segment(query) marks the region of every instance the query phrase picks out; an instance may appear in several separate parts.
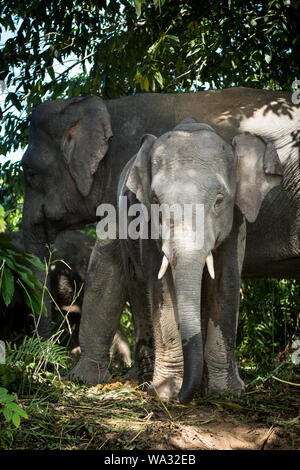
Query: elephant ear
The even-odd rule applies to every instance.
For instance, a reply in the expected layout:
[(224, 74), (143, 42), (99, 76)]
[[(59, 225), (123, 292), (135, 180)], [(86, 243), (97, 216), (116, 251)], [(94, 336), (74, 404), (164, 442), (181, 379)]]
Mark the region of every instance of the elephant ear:
[(67, 105), (61, 113), (62, 124), (65, 130), (62, 140), (62, 149), (66, 163), (80, 193), (85, 197), (89, 194), (93, 181), (93, 176), (97, 170), (99, 163), (105, 155), (109, 146), (109, 139), (113, 136), (109, 114), (105, 105), (101, 98), (91, 96), (91, 97), (72, 99), (70, 104)]
[(151, 182), (150, 152), (153, 145), (157, 138), (150, 134), (146, 134), (141, 140), (140, 148), (133, 163), (128, 175), (126, 185), (129, 190), (135, 194), (137, 199), (148, 208), (150, 207), (150, 201), (149, 194)]
[(232, 142), (235, 153), (238, 157), (237, 168), (237, 178), (236, 203), (249, 222), (254, 222), (257, 217), (264, 198), (270, 190), (281, 183), (282, 179), (283, 170), (276, 150), (272, 143), (258, 136), (248, 133), (244, 133), (235, 137)]

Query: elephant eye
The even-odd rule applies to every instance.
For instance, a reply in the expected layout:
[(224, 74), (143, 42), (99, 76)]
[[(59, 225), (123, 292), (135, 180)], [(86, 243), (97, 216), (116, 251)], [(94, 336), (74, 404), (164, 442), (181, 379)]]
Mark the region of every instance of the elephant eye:
[(224, 195), (222, 194), (218, 194), (215, 201), (214, 205), (214, 209), (217, 211), (219, 210), (221, 206), (223, 201), (224, 201)]

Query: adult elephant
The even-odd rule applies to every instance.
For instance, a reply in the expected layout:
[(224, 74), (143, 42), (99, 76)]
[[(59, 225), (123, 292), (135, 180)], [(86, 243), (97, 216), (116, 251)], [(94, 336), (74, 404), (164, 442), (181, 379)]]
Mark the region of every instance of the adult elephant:
[[(80, 227), (96, 220), (96, 207), (103, 202), (114, 203), (120, 173), (125, 164), (138, 150), (138, 142), (145, 133), (151, 133), (158, 136), (171, 129), (187, 115), (193, 115), (198, 121), (209, 123), (229, 143), (236, 134), (247, 131), (260, 135), (270, 140), (277, 149), (284, 171), (283, 187), (272, 190), (264, 202), (261, 213), (249, 233), (244, 275), (273, 275), (279, 266), (281, 276), (299, 276), (299, 201), (299, 105), (294, 105), (291, 100), (291, 93), (242, 88), (232, 88), (222, 90), (193, 93), (167, 94), (143, 94), (106, 101), (96, 97), (75, 98), (41, 103), (34, 112), (31, 121), (28, 146), (22, 160), (25, 178), (25, 195), (23, 215), (24, 241), (26, 251), (33, 253), (42, 259), (48, 256), (47, 243), (52, 242), (61, 230)], [(46, 337), (51, 334), (50, 322), (44, 321), (40, 326), (40, 334)]]
[[(230, 145), (206, 124), (201, 124), (188, 117), (172, 130), (157, 139), (152, 135), (145, 135), (138, 153), (125, 167), (120, 179), (118, 194), (120, 219), (119, 224), (120, 240), (107, 241), (103, 248), (101, 270), (91, 262), (89, 272), (90, 278), (97, 279), (97, 291), (102, 300), (102, 307), (96, 316), (88, 296), (84, 298), (83, 318), (80, 330), (81, 359), (71, 374), (76, 377), (83, 377), (90, 383), (95, 384), (108, 374), (105, 370), (106, 357), (114, 331), (114, 324), (120, 318), (121, 307), (111, 300), (113, 292), (127, 292), (132, 306), (134, 318), (145, 323), (148, 319), (148, 330), (154, 329), (155, 351), (153, 386), (162, 399), (178, 398), (184, 403), (190, 401), (202, 385), (204, 365), (206, 369), (204, 385), (207, 392), (240, 391), (243, 386), (238, 374), (235, 359), (235, 341), (241, 272), (245, 247), (245, 217), (251, 222), (255, 221), (264, 198), (271, 189), (280, 184), (282, 171), (275, 147), (264, 139), (249, 133), (243, 133), (235, 137)], [(139, 229), (132, 220), (135, 209), (137, 215), (144, 212), (144, 219), (138, 218)], [(187, 204), (195, 217), (187, 218)], [(116, 253), (119, 247), (121, 254), (118, 260)], [(162, 210), (162, 219), (158, 215), (158, 209)], [(122, 256), (124, 267), (119, 267)], [(143, 357), (136, 362), (141, 366)], [(119, 270), (119, 275), (110, 275)], [(98, 374), (102, 368), (102, 378)]]

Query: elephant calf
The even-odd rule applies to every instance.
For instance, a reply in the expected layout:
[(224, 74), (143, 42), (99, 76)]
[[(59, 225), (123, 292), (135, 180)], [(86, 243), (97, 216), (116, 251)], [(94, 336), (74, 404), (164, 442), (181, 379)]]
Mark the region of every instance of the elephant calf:
[[(58, 260), (50, 265), (50, 285), (51, 291), (54, 301), (52, 305), (54, 317), (58, 318), (63, 314), (65, 318), (65, 325), (69, 323), (72, 328), (75, 325), (70, 339), (69, 346), (71, 356), (78, 359), (80, 355), (80, 350), (78, 336), (80, 322), (83, 297), (83, 285), (85, 281), (90, 255), (95, 242), (93, 238), (80, 232), (72, 231), (60, 232), (51, 248), (52, 253), (52, 261)], [(13, 311), (8, 311), (2, 319), (2, 326), (0, 329), (0, 339), (8, 339), (14, 329), (23, 327), (28, 310), (24, 304), (22, 293), (17, 289), (12, 304)], [(110, 349), (110, 356), (115, 355), (120, 357), (127, 366), (131, 366), (131, 353), (127, 342), (120, 330), (117, 330)], [(23, 238), (23, 233), (21, 231), (11, 233), (11, 242), (20, 250), (24, 251)]]
[[(89, 383), (96, 383), (106, 377), (106, 358), (108, 349), (118, 323), (125, 297), (129, 295), (134, 317), (137, 340), (135, 358), (137, 368), (144, 374), (145, 358), (155, 357), (151, 389), (155, 389), (162, 399), (178, 398), (183, 403), (190, 401), (196, 392), (240, 392), (244, 385), (238, 374), (235, 358), (235, 345), (240, 283), (245, 246), (246, 226), (245, 218), (251, 222), (255, 221), (265, 194), (281, 182), (281, 166), (274, 146), (260, 137), (246, 133), (236, 136), (230, 145), (208, 125), (199, 123), (194, 118), (186, 118), (171, 131), (158, 138), (152, 135), (144, 136), (138, 154), (129, 161), (121, 174), (118, 191), (119, 209), (119, 240), (97, 240), (89, 266), (80, 331), (81, 358), (73, 371), (73, 376), (84, 376)], [(92, 299), (95, 291), (103, 303), (96, 310)], [(192, 218), (183, 217), (186, 205), (192, 208)], [(179, 218), (172, 208), (181, 208)], [(141, 216), (133, 219), (138, 210)], [(167, 206), (170, 216), (165, 218)], [(157, 217), (157, 208), (163, 217)], [(124, 212), (124, 204), (129, 206)]]

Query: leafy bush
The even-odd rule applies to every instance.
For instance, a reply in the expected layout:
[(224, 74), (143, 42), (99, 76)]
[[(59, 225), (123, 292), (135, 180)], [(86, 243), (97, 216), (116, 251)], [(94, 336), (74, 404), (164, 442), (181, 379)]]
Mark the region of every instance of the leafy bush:
[[(23, 172), (19, 162), (12, 163), (12, 162), (8, 160), (0, 166), (1, 173), (0, 174), (0, 200), (2, 203), (6, 218), (7, 230), (12, 231), (21, 229), (22, 219), (22, 212), (24, 196), (24, 189)], [(1, 211), (0, 213), (0, 220), (1, 218)], [(1, 233), (1, 226), (0, 231)]]
[(300, 286), (298, 280), (289, 280), (261, 279), (242, 282), (240, 312), (237, 341), (237, 354), (240, 360), (246, 361), (255, 364), (259, 364), (267, 366), (277, 359), (281, 359), (289, 349), (293, 340), (300, 338), (300, 320), (299, 316), (300, 294)]
[(43, 342), (40, 337), (24, 337), (23, 341), (19, 344), (6, 343), (6, 363), (0, 365), (0, 384), (5, 387), (11, 392), (17, 393), (19, 395), (30, 395), (37, 392), (41, 395), (45, 389), (49, 394), (49, 387), (56, 378), (60, 376), (59, 371), (61, 368), (66, 369), (67, 365), (68, 357), (66, 349), (55, 342), (55, 337)]
[(22, 286), (23, 290), (24, 299), (26, 303), (32, 311), (38, 314), (46, 311), (42, 298), (43, 287), (33, 274), (32, 269), (45, 270), (44, 264), (35, 256), (31, 254), (26, 254), (14, 246), (9, 240), (9, 236), (1, 232), (0, 237), (0, 295), (6, 307), (10, 305), (12, 301), (15, 289), (15, 282)]
[(120, 323), (121, 329), (123, 333), (127, 339), (131, 350), (133, 353), (135, 342), (135, 336), (132, 315), (129, 302), (126, 302), (126, 304), (122, 312), (121, 318), (120, 319)]
[(0, 387), (0, 400), (1, 410), (7, 422), (12, 422), (15, 427), (19, 427), (20, 423), (20, 419), (22, 416), (25, 420), (28, 418), (27, 414), (20, 406), (15, 403), (15, 396), (9, 394), (7, 389)]
[(5, 212), (3, 206), (0, 205), (0, 233), (3, 233), (5, 231), (6, 227), (5, 216)]

